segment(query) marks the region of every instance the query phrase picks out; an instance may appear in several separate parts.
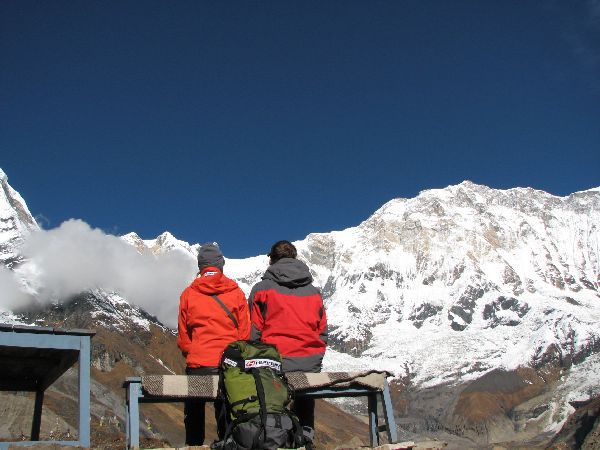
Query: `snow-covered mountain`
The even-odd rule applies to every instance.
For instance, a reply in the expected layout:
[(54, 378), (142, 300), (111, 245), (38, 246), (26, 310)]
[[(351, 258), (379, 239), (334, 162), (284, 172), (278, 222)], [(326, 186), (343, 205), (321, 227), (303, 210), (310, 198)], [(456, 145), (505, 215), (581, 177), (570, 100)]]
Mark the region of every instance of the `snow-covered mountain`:
[(325, 295), (334, 351), (328, 352), (326, 364), (329, 368), (350, 367), (370, 367), (385, 368), (407, 378), (422, 389), (446, 385), (458, 385), (499, 369), (508, 371), (523, 367), (542, 369), (557, 367), (563, 370), (549, 396), (544, 398), (535, 418), (540, 429), (555, 429), (573, 410), (568, 401), (583, 400), (600, 391), (600, 189), (593, 189), (562, 197), (531, 189), (496, 190), (469, 182), (443, 189), (425, 191), (415, 198), (391, 200), (357, 227), (337, 232), (310, 235), (298, 244), (301, 255), (309, 263)]
[[(552, 366), (560, 371), (551, 389), (545, 388), (544, 406), (535, 417), (540, 429), (555, 429), (572, 410), (567, 401), (584, 399), (599, 390), (600, 345), (600, 188), (560, 197), (529, 188), (498, 190), (466, 181), (448, 188), (423, 191), (416, 198), (391, 200), (358, 226), (340, 231), (307, 235), (306, 239), (296, 242), (300, 257), (307, 262), (325, 297), (331, 338), (324, 366), (329, 370), (368, 368), (387, 369), (419, 389), (460, 385), (499, 370), (509, 371), (525, 367), (540, 371)], [(5, 266), (10, 267), (20, 260), (18, 249), (24, 235), (38, 228), (21, 197), (8, 184), (2, 171), (0, 197), (0, 255)], [(195, 260), (198, 244), (185, 243), (166, 232), (154, 239), (146, 241), (133, 232), (121, 238), (141, 253), (159, 255), (177, 251)], [(248, 293), (267, 267), (268, 257), (261, 255), (252, 258), (227, 260), (225, 270)], [(97, 291), (96, 299), (109, 305), (99, 314), (110, 327), (108, 310), (124, 308), (125, 298)], [(140, 312), (139, 323), (149, 319)]]
[(34, 230), (38, 230), (39, 226), (29, 211), (25, 202), (18, 192), (13, 189), (8, 183), (8, 178), (2, 169), (0, 169), (0, 265), (11, 267), (21, 259), (18, 249), (23, 242), (25, 236)]
[(596, 189), (561, 198), (533, 189), (495, 190), (468, 182), (444, 189), (424, 191), (414, 199), (396, 199), (387, 203), (359, 226), (339, 232), (311, 235), (298, 244), (302, 255), (310, 264), (327, 297), (327, 309), (333, 331), (334, 346), (350, 354), (376, 360), (392, 368), (406, 367), (423, 383), (437, 383), (472, 371), (481, 372), (497, 367), (512, 369), (520, 365), (539, 365), (548, 357), (579, 360), (600, 349), (598, 324), (600, 320), (600, 191)]
[[(593, 189), (563, 197), (528, 188), (497, 190), (466, 181), (458, 185), (424, 192), (412, 199), (394, 199), (384, 205), (360, 225), (342, 231), (314, 234), (296, 243), (301, 257), (308, 263), (325, 296), (332, 339), (327, 364), (330, 368), (349, 367), (384, 367), (398, 374), (409, 374), (417, 384), (429, 386), (458, 379), (471, 379), (495, 368), (514, 369), (520, 366), (538, 367), (554, 359), (568, 368), (600, 350), (600, 189)], [(237, 279), (246, 292), (258, 281), (267, 264), (265, 255), (243, 260), (227, 260), (226, 271)], [(155, 252), (174, 247), (194, 253), (196, 248), (165, 234), (152, 241), (135, 240)]]

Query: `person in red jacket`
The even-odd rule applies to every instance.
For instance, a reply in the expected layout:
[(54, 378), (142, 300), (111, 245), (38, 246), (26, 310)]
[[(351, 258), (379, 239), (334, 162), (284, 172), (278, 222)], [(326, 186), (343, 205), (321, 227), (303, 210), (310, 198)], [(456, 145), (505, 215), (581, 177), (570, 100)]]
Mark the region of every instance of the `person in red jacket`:
[[(320, 372), (327, 341), (327, 324), (326, 313), (320, 291), (312, 283), (313, 279), (306, 264), (297, 259), (297, 251), (294, 245), (288, 241), (282, 240), (273, 245), (269, 254), (270, 264), (262, 278), (252, 289), (249, 299), (252, 327), (251, 338), (275, 345), (282, 356), (284, 372), (298, 371), (307, 372)], [(302, 426), (314, 427), (314, 399), (295, 399), (294, 409)]]
[[(235, 340), (248, 340), (250, 331), (250, 320), (248, 307), (245, 296), (235, 281), (230, 279), (223, 274), (225, 260), (217, 244), (205, 244), (200, 247), (198, 254), (198, 276), (183, 292), (180, 298), (178, 324), (178, 345), (186, 360), (186, 375), (199, 375), (218, 374), (218, 367), (222, 353), (227, 345)], [(202, 445), (205, 437), (205, 402), (201, 400), (187, 400), (184, 404), (184, 420), (187, 445)], [(223, 438), (227, 425), (227, 420), (223, 403), (215, 400), (215, 414), (219, 438)]]

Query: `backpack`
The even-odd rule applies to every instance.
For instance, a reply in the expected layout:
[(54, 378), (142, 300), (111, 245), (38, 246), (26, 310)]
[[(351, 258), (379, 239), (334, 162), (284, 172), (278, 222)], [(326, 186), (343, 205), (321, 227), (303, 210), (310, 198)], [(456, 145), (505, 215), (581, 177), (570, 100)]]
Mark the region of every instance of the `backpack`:
[(301, 448), (307, 441), (296, 416), (288, 407), (291, 401), (291, 390), (281, 369), (281, 357), (275, 346), (256, 341), (236, 341), (229, 344), (223, 353), (219, 369), (219, 389), (226, 406), (229, 422), (224, 438), (212, 447), (227, 450), (248, 450), (253, 449), (274, 450), (280, 448)]

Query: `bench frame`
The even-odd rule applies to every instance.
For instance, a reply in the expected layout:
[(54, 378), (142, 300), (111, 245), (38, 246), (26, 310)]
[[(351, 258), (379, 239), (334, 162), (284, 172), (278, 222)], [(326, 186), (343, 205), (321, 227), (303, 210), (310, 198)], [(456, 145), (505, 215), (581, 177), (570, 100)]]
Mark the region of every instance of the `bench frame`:
[[(353, 397), (361, 397), (366, 396), (368, 400), (369, 432), (370, 436), (370, 447), (380, 446), (379, 432), (386, 431), (389, 443), (396, 443), (398, 438), (388, 382), (384, 379), (384, 386), (382, 390), (378, 390), (355, 384), (346, 387), (340, 386), (334, 386), (323, 388), (313, 388), (294, 392), (297, 398), (307, 397), (318, 398)], [(130, 377), (125, 380), (127, 417), (126, 430), (126, 438), (127, 448), (133, 450), (139, 450), (139, 403), (154, 403), (183, 402), (186, 397), (158, 396), (144, 394), (140, 377)], [(386, 424), (380, 426), (377, 409), (378, 399), (382, 404)], [(215, 399), (207, 398), (202, 399), (211, 403)]]
[[(57, 361), (55, 366), (42, 378), (30, 379), (30, 374), (23, 374), (22, 380), (1, 380), (0, 391), (25, 391), (35, 392), (35, 398), (30, 441), (0, 441), (0, 450), (6, 450), (10, 447), (19, 446), (52, 445), (90, 447), (90, 360), (91, 338), (95, 335), (95, 331), (85, 330), (66, 330), (44, 327), (30, 327), (2, 324), (0, 328), (0, 354), (3, 348), (12, 349), (22, 349), (25, 355), (27, 350), (39, 352), (39, 357), (43, 358), (45, 350), (51, 350), (66, 355), (63, 360)], [(62, 374), (70, 368), (72, 363), (78, 363), (78, 404), (79, 408), (78, 419), (78, 440), (71, 440), (39, 441), (43, 403), (45, 390)], [(23, 356), (31, 360), (35, 360), (33, 356)], [(76, 353), (76, 357), (72, 359), (72, 353)], [(19, 364), (18, 360), (13, 364)]]

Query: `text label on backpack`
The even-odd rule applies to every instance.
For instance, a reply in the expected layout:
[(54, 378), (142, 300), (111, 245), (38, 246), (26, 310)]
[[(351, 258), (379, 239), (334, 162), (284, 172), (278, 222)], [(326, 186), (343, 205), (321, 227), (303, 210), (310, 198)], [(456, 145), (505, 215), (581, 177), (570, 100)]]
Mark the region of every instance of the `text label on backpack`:
[(245, 369), (257, 368), (266, 367), (270, 368), (279, 372), (281, 371), (281, 363), (273, 360), (267, 359), (248, 359), (244, 361), (245, 363)]

